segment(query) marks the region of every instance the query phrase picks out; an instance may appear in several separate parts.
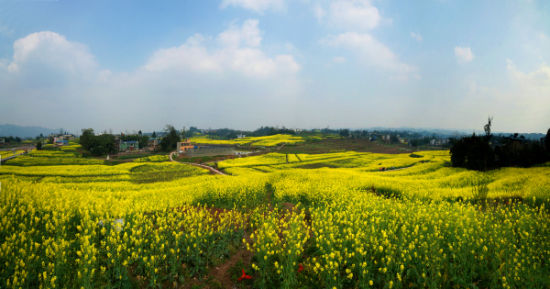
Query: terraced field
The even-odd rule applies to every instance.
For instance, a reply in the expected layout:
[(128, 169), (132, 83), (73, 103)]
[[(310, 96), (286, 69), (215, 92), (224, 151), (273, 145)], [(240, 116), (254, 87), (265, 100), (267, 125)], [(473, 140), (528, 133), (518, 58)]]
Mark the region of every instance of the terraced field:
[(550, 227), (549, 223), (550, 165), (531, 168), (509, 168), (483, 173), (449, 167), (449, 151), (430, 151), (394, 155), (350, 152), (319, 154), (285, 154), (273, 153), (218, 162), (219, 167), (231, 176), (212, 175), (205, 170), (184, 164), (165, 162), (162, 156), (116, 165), (95, 164), (71, 152), (45, 151), (16, 158), (0, 168), (1, 191), (0, 196), (0, 288), (72, 288), (127, 287), (145, 288), (359, 288), (550, 288)]
[(189, 139), (192, 142), (203, 144), (230, 145), (246, 145), (260, 147), (271, 147), (276, 146), (280, 144), (294, 144), (303, 142), (305, 141), (304, 137), (282, 134), (278, 134), (276, 135), (265, 136), (257, 137), (248, 137), (226, 140), (221, 140), (213, 139), (206, 137), (193, 137)]

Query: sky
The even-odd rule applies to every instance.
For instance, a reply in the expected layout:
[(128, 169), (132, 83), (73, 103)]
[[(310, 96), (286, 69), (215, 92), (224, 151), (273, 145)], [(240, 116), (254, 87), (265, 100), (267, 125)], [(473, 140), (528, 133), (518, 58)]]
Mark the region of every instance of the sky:
[(160, 130), (167, 124), (182, 127), (253, 129), (262, 126), (284, 126), (290, 128), (340, 128), (399, 127), (481, 130), (489, 116), (493, 116), (493, 131), (520, 132), (545, 132), (550, 126), (550, 1), (524, 0), (483, 1), (445, 0), (408, 1), (386, 0), (338, 0), (332, 1), (278, 0), (154, 1), (119, 0), (0, 0), (0, 123), (57, 128), (78, 132), (83, 128), (131, 132)]

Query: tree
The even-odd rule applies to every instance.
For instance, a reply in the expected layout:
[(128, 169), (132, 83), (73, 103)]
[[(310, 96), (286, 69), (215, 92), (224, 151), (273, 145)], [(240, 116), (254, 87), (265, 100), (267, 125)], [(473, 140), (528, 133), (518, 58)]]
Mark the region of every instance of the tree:
[(550, 156), (550, 128), (549, 128), (546, 135), (545, 140), (545, 146), (547, 154), (549, 154)]
[(470, 169), (483, 171), (494, 168), (495, 159), (495, 155), (493, 150), (489, 144), (488, 139), (484, 137), (477, 136), (474, 134), (470, 137), (465, 137), (454, 142), (450, 150), (452, 167), (464, 167)]
[(349, 129), (342, 129), (339, 131), (339, 135), (342, 137), (346, 138), (350, 136), (350, 132)]
[(36, 144), (36, 148), (37, 150), (41, 150), (42, 148), (42, 141), (38, 141)]
[(487, 138), (489, 138), (491, 135), (491, 131), (492, 119), (493, 119), (492, 117), (488, 117), (488, 122), (485, 126), (484, 124), (484, 130)]
[(115, 137), (111, 134), (104, 133), (100, 135), (96, 136), (94, 133), (93, 129), (89, 128), (90, 129), (83, 129), (80, 138), (80, 143), (84, 149), (90, 152), (90, 154), (98, 156), (101, 155), (117, 153), (117, 149), (116, 141)]
[(152, 136), (152, 138), (156, 138), (157, 136), (155, 131), (153, 131)]
[(95, 135), (93, 129), (91, 128), (87, 128), (89, 129), (82, 129), (82, 133), (80, 137), (80, 141), (79, 142), (84, 149), (89, 150), (94, 144), (94, 139)]
[(167, 134), (163, 137), (160, 143), (161, 149), (166, 152), (168, 152), (176, 149), (177, 148), (177, 144), (180, 140), (180, 136), (177, 130), (171, 125), (166, 125), (166, 130)]

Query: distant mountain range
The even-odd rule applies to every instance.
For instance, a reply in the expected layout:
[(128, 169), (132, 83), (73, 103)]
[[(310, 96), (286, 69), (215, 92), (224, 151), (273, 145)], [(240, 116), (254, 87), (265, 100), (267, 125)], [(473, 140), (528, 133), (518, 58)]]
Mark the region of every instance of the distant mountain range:
[(11, 136), (24, 138), (40, 136), (41, 132), (44, 136), (46, 136), (52, 133), (58, 133), (61, 129), (51, 129), (42, 127), (34, 126), (23, 126), (8, 124), (2, 124), (0, 127), (0, 136)]

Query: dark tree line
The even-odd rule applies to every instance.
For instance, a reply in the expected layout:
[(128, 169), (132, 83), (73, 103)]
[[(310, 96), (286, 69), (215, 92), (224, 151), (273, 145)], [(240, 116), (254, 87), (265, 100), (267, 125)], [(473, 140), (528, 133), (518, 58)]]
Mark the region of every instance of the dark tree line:
[(2, 137), (0, 138), (4, 138), (5, 143), (13, 144), (14, 143), (21, 143), (22, 141), (22, 139), (21, 138), (16, 136), (17, 137), (11, 136), (5, 136), (7, 137)]
[(117, 153), (118, 149), (117, 143), (114, 135), (105, 133), (100, 135), (95, 135), (94, 130), (90, 128), (88, 129), (83, 129), (80, 138), (79, 142), (84, 149), (88, 151), (92, 155), (97, 156)]
[(482, 136), (474, 135), (451, 141), (452, 145), (450, 150), (452, 166), (484, 171), (497, 168), (510, 166), (527, 167), (544, 163), (550, 160), (550, 128), (545, 137), (537, 141), (529, 140), (516, 134), (509, 136), (502, 136), (496, 137), (491, 134), (491, 118), (488, 123), (484, 128), (486, 134)]

